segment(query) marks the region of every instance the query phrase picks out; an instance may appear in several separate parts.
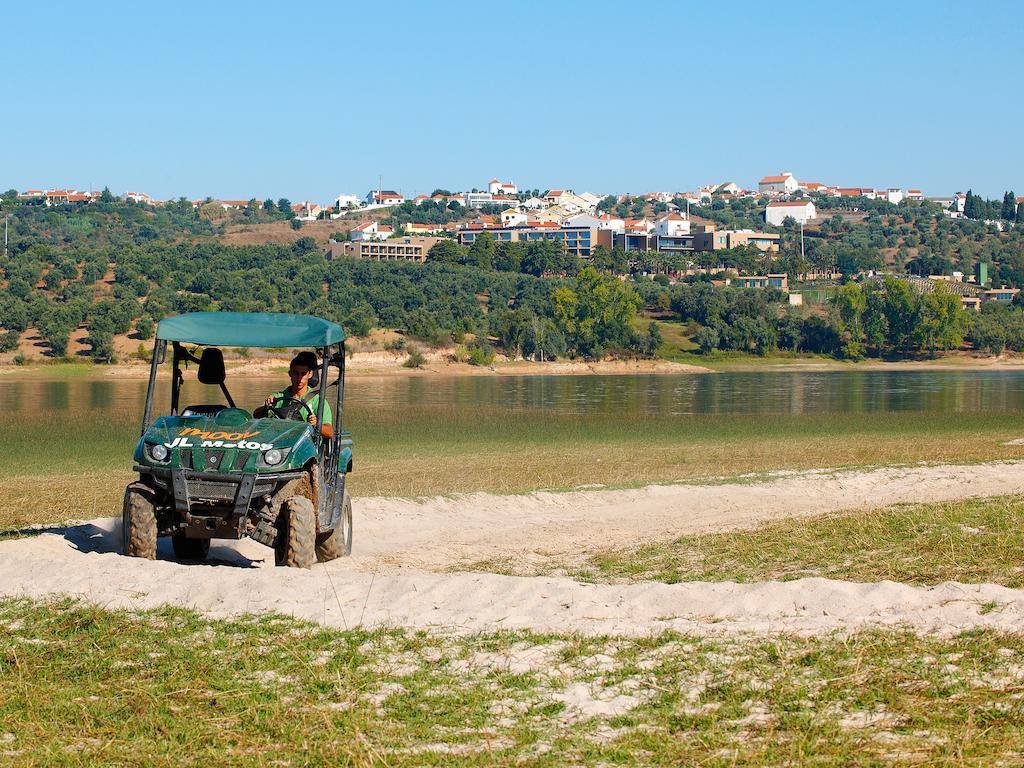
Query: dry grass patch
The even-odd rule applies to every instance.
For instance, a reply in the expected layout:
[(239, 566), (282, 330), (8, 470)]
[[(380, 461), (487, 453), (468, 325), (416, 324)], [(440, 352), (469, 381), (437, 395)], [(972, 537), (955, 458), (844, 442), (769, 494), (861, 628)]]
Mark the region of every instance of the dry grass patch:
[(903, 504), (879, 510), (864, 510), (770, 523), (751, 530), (695, 536), (623, 550), (610, 550), (591, 556), (587, 565), (573, 574), (588, 581), (623, 582), (651, 580), (672, 583), (687, 581), (722, 581), (755, 582), (770, 580), (789, 580), (813, 576), (862, 582), (888, 580), (917, 585), (933, 585), (948, 581), (968, 583), (994, 583), (1013, 588), (1024, 588), (1024, 499), (1016, 496), (931, 504)]
[(397, 631), (335, 631), (271, 615), (213, 622), (177, 609), (134, 615), (63, 603), (48, 604), (0, 601), (0, 758), (12, 764), (165, 765), (530, 765), (895, 765), (913, 761), (931, 765), (1018, 765), (1024, 752), (1024, 638), (983, 631), (948, 639), (925, 638), (889, 629), (843, 637), (710, 640), (669, 634), (639, 639), (546, 636), (517, 633), (458, 636)]

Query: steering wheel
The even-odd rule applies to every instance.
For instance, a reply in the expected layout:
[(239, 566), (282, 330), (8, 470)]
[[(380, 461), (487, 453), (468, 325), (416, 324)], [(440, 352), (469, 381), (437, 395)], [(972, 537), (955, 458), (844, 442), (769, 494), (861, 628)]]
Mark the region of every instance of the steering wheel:
[[(308, 421), (308, 416), (315, 416), (315, 414), (307, 402), (296, 398), (287, 397), (282, 399), (284, 404), (278, 407), (272, 406), (267, 406), (267, 412), (276, 418), (286, 420)], [(295, 418), (302, 415), (302, 408), (309, 414), (306, 418)], [(296, 403), (301, 408), (298, 412), (293, 410)]]

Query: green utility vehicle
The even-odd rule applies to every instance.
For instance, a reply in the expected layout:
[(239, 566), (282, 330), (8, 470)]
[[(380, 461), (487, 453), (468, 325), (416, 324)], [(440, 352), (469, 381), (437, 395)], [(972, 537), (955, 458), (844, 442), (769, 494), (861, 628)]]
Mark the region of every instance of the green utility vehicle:
[[(246, 536), (274, 549), (276, 564), (304, 568), (352, 552), (352, 510), (345, 479), (352, 468), (352, 439), (342, 428), (345, 364), (344, 332), (339, 325), (312, 316), (267, 313), (199, 312), (175, 316), (159, 322), (151, 365), (140, 439), (133, 454), (138, 480), (126, 486), (123, 509), (123, 554), (154, 560), (159, 536), (171, 536), (175, 556), (182, 560), (204, 560), (212, 538), (239, 539)], [(254, 418), (252, 413), (236, 406), (228, 389), (221, 347), (311, 348), (320, 356), (307, 385), (310, 395), (265, 407), (266, 418)], [(219, 386), (226, 403), (179, 405), (187, 366), (197, 362), (196, 377), (203, 384)], [(170, 357), (172, 368), (169, 414), (152, 419), (158, 369)], [(324, 426), (324, 417), (328, 397), (334, 417), (333, 429)], [(337, 370), (337, 379), (329, 383), (332, 368)]]

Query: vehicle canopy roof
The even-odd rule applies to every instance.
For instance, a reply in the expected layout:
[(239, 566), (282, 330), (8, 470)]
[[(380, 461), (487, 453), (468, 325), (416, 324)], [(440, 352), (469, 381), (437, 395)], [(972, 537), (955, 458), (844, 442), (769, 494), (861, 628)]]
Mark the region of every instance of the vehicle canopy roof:
[(279, 313), (198, 312), (179, 315), (159, 321), (156, 334), (157, 339), (217, 346), (254, 347), (323, 347), (342, 342), (345, 337), (344, 331), (338, 324), (308, 315)]

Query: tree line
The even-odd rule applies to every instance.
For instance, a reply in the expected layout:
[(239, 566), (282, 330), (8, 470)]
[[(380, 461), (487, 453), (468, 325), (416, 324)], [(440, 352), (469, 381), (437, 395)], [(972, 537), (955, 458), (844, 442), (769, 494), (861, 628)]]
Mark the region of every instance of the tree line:
[[(0, 349), (14, 350), (23, 331), (35, 327), (56, 357), (66, 354), (70, 333), (84, 325), (93, 357), (101, 362), (113, 359), (113, 337), (133, 330), (138, 339), (151, 338), (157, 321), (175, 313), (210, 310), (291, 312), (312, 314), (342, 323), (353, 336), (365, 336), (373, 327), (396, 328), (427, 344), (440, 345), (471, 335), (485, 339), (493, 337), (511, 355), (597, 357), (609, 354), (651, 354), (649, 334), (635, 333), (632, 324), (640, 303), (631, 287), (590, 267), (559, 278), (433, 261), (423, 264), (351, 259), (327, 260), (315, 242), (308, 236), (291, 245), (229, 246), (213, 242), (154, 243), (115, 249), (58, 249), (37, 243), (4, 262), (2, 276), (8, 290), (0, 294)], [(547, 244), (538, 249), (549, 257), (560, 255)]]

